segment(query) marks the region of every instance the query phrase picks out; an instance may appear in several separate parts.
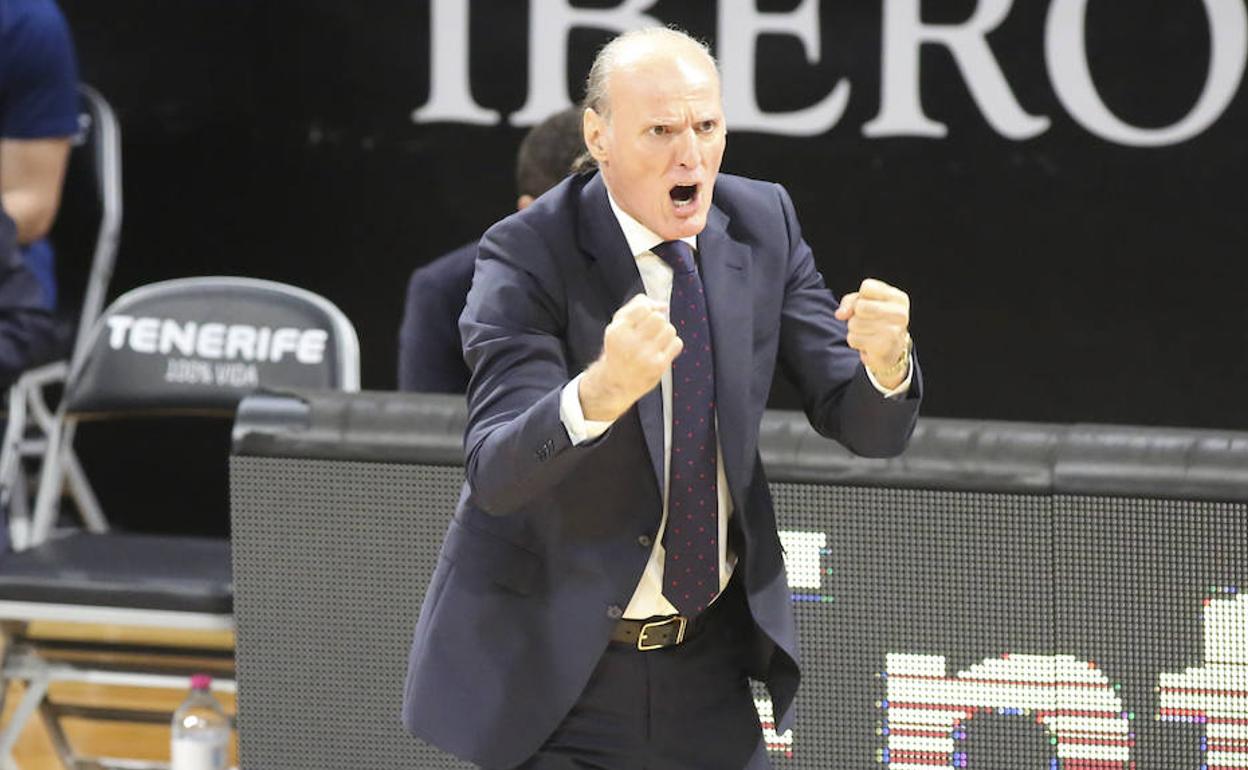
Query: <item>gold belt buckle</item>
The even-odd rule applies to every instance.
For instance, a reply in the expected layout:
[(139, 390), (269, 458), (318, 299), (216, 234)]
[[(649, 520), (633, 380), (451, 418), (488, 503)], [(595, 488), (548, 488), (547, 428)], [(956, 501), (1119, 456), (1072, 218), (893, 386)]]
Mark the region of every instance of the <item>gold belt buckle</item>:
[(679, 615), (663, 620), (649, 622), (642, 625), (637, 642), (637, 649), (642, 652), (661, 648), (668, 645), (660, 644), (646, 644), (647, 635), (651, 630), (660, 628), (675, 622), (679, 624), (674, 644), (679, 644), (683, 642), (687, 624), (687, 618)]

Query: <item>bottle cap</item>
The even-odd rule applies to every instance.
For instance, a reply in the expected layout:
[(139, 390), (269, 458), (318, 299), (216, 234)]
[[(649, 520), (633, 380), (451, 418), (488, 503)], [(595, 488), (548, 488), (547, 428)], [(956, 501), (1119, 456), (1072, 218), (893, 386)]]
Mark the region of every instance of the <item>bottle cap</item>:
[(190, 682), (191, 684), (191, 688), (197, 690), (207, 690), (210, 688), (212, 679), (208, 674), (201, 674), (192, 675)]

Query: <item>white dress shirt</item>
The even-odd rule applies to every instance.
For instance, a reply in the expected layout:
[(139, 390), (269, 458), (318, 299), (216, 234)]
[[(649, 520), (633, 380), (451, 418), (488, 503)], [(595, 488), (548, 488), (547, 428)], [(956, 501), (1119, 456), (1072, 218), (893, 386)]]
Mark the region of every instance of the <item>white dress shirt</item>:
[[(669, 306), (673, 277), (673, 269), (652, 251), (663, 239), (621, 209), (609, 194), (609, 202), (634, 257), (647, 297)], [(676, 609), (662, 594), (662, 582), (665, 553), (662, 542), (668, 511), (668, 491), (665, 483), (662, 492), (662, 513), (659, 530), (654, 536), (651, 554), (631, 599), (624, 612), (624, 618), (639, 619), (678, 614)], [(563, 388), (559, 415), (574, 446), (598, 438), (610, 428), (612, 422), (587, 420), (579, 403), (579, 374)], [(733, 511), (722, 459), (722, 450), (717, 439), (718, 554), (719, 558), (720, 592), (725, 588), (736, 565), (736, 556), (727, 547), (729, 519)], [(671, 448), (671, 416), (672, 394), (671, 371), (669, 366), (660, 379), (664, 432), (664, 480), (669, 476)], [(908, 392), (911, 380), (909, 372), (903, 384), (891, 390), (882, 388), (867, 369), (869, 380), (885, 397), (896, 397)], [(696, 236), (682, 239), (696, 250)]]

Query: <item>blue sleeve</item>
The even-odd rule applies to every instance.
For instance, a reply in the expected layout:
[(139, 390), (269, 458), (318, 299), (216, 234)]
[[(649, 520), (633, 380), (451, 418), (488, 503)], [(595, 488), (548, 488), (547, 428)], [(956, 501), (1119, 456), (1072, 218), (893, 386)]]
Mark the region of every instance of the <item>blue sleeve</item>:
[(10, 17), (5, 20), (0, 49), (0, 137), (14, 139), (33, 139), (74, 136), (78, 131), (77, 66), (68, 27), (57, 6), (50, 1), (9, 3)]

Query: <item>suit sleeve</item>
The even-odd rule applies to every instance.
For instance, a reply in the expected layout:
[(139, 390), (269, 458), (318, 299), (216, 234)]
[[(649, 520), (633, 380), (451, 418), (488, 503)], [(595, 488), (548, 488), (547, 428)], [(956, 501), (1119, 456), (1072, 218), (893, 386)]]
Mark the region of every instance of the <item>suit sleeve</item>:
[(599, 442), (574, 447), (560, 417), (561, 391), (570, 379), (564, 341), (567, 313), (558, 263), (542, 238), (524, 222), (512, 217), (489, 230), (481, 242), (472, 286), (460, 323), (465, 358), (473, 372), (468, 389), (469, 416), (465, 438), (466, 474), (474, 503), (491, 515), (504, 515), (515, 512), (559, 483)]
[(847, 326), (834, 315), (838, 304), (818, 271), (811, 250), (802, 237), (791, 199), (785, 190), (777, 185), (788, 241), (788, 263), (780, 333), (780, 363), (802, 394), (803, 408), (813, 428), (822, 435), (836, 440), (858, 455), (887, 458), (903, 451), (914, 428), (922, 393), (922, 380), (917, 355), (912, 358), (914, 369), (910, 389), (904, 397), (887, 399), (872, 385), (858, 355), (846, 342)]
[[(409, 281), (403, 316), (399, 331), (398, 374), (399, 390), (412, 392), (461, 394), (466, 392), (469, 374), (462, 355), (458, 319), (463, 309), (471, 277), (471, 265), (467, 267), (467, 276), (461, 279), (459, 265), (436, 272), (431, 265), (413, 272)], [(468, 259), (457, 252), (449, 256), (454, 259)]]

